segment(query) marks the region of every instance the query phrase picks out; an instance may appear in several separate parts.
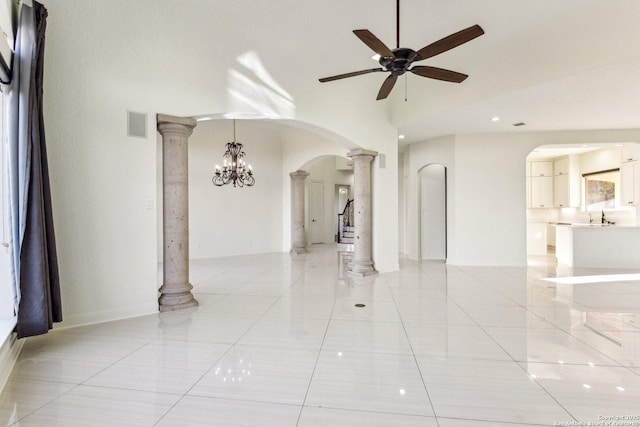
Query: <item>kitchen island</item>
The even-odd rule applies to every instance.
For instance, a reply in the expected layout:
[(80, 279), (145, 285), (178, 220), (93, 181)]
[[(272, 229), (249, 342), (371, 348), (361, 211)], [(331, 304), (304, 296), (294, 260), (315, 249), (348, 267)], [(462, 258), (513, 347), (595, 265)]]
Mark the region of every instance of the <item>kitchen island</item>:
[(556, 229), (556, 257), (559, 264), (577, 267), (616, 268), (640, 268), (640, 226), (626, 226), (595, 224), (557, 224)]

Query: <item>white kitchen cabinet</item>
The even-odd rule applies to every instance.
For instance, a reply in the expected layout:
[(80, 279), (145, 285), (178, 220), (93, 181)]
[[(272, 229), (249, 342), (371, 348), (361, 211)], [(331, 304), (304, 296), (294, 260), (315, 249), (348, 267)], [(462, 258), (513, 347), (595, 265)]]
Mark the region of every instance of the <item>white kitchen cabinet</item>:
[(553, 177), (553, 161), (532, 161), (530, 167), (531, 165), (531, 177)]
[(571, 207), (570, 197), (569, 176), (568, 174), (554, 176), (553, 181), (554, 188), (553, 192), (554, 202), (554, 206), (561, 208), (567, 207)]
[(546, 230), (547, 234), (547, 246), (550, 247), (555, 247), (556, 243), (556, 224), (547, 224)]
[(547, 255), (547, 223), (527, 223), (527, 255)]
[(569, 159), (568, 157), (564, 157), (553, 162), (554, 176), (567, 175), (569, 174), (570, 168)]
[(581, 181), (579, 161), (579, 157), (575, 155), (571, 155), (566, 157), (561, 158), (554, 161), (554, 206), (558, 208), (577, 207), (581, 207), (581, 190), (582, 186)]
[(640, 162), (636, 161), (628, 162), (621, 163), (620, 171), (621, 197), (621, 206), (635, 206), (640, 204)]
[(531, 176), (531, 203), (530, 207), (535, 208), (554, 208), (553, 189), (553, 176)]
[(632, 144), (627, 144), (622, 147), (621, 152), (621, 163), (636, 161), (640, 159), (640, 144), (634, 143)]

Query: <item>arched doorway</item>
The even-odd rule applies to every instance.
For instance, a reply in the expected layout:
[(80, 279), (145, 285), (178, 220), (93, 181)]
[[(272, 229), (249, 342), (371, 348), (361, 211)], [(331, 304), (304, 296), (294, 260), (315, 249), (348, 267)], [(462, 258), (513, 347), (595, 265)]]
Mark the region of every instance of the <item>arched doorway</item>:
[(638, 213), (635, 193), (638, 180), (635, 169), (640, 158), (640, 145), (633, 142), (549, 144), (538, 147), (526, 156), (526, 185), (527, 257), (529, 265), (541, 265), (572, 264), (574, 248), (569, 248), (567, 237), (573, 235), (567, 231), (576, 226), (592, 226), (615, 224), (619, 226), (634, 226), (638, 224)]
[(419, 201), (420, 210), (419, 214), (420, 252), (420, 258), (427, 260), (446, 260), (447, 254), (447, 192), (446, 167), (440, 164), (429, 164), (418, 171), (419, 183)]

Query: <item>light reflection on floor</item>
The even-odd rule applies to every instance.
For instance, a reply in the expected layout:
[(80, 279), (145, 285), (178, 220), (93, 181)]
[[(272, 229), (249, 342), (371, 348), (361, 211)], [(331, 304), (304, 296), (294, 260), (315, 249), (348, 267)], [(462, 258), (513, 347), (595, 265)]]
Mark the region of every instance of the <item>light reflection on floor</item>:
[(33, 425), (136, 425), (413, 426), (551, 425), (572, 422), (594, 423), (618, 415), (640, 415), (640, 280), (572, 284), (551, 282), (544, 279), (639, 272), (566, 268), (538, 258), (527, 267), (455, 267), (436, 262), (401, 260), (401, 270), (356, 281), (338, 271), (338, 258), (333, 245), (313, 245), (309, 255), (292, 257), (281, 253), (192, 261), (191, 278), (200, 307), (56, 332), (27, 341), (7, 387), (0, 397), (0, 424)]

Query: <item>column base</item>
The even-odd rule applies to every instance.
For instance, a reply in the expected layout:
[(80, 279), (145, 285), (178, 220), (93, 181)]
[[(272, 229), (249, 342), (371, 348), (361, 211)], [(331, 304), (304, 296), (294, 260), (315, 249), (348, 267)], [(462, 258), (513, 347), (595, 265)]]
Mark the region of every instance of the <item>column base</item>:
[(162, 302), (159, 306), (159, 311), (162, 312), (172, 311), (184, 309), (198, 306), (199, 304), (197, 300), (194, 299), (190, 301), (190, 302), (172, 305), (162, 304)]
[(347, 269), (348, 269), (347, 274), (350, 276), (363, 277), (379, 273), (373, 268), (373, 263), (353, 261), (348, 264)]
[(188, 282), (186, 286), (185, 286), (188, 290), (182, 292), (172, 293), (164, 293), (163, 291), (166, 285), (160, 288), (161, 295), (158, 300), (159, 304), (159, 312), (173, 311), (197, 306), (199, 305), (198, 301), (194, 297), (190, 290), (193, 286)]
[(290, 250), (290, 254), (295, 255), (307, 254), (310, 252), (305, 248), (307, 247), (300, 247), (298, 248), (293, 248)]

